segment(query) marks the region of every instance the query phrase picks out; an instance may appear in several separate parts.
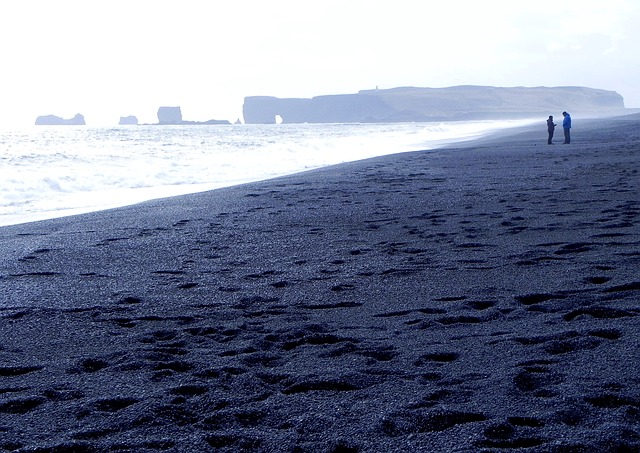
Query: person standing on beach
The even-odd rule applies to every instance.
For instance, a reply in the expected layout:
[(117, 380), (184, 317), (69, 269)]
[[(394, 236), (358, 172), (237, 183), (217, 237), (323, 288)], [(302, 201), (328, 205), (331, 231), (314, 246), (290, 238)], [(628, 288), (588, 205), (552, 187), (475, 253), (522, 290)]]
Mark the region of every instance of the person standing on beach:
[(547, 119), (548, 137), (548, 143), (549, 145), (553, 144), (552, 141), (556, 124), (553, 121), (553, 116), (549, 116), (548, 121)]
[(571, 120), (571, 116), (565, 110), (562, 114), (564, 118), (562, 123), (564, 131), (564, 144), (570, 144), (570, 138)]

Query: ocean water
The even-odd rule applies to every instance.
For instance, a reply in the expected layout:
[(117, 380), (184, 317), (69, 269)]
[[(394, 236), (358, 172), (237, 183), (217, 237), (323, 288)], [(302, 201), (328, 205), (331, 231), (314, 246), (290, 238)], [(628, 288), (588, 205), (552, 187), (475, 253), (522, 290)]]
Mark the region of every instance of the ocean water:
[(339, 163), (399, 152), (434, 149), (444, 145), (476, 138), (496, 131), (528, 124), (533, 121), (484, 121), (439, 123), (251, 125), (120, 126), (116, 127), (33, 126), (25, 129), (0, 130), (0, 225), (9, 225), (117, 207), (152, 199), (197, 192), (275, 177)]

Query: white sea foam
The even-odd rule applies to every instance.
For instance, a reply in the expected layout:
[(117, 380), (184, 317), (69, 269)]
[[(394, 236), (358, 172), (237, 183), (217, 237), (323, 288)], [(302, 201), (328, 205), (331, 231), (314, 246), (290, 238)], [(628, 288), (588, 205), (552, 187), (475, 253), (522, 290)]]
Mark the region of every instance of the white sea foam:
[(0, 131), (0, 225), (8, 225), (122, 206), (151, 199), (197, 192), (299, 172), (304, 170), (398, 152), (431, 149), (449, 143), (476, 138), (496, 130), (528, 124), (532, 121), (475, 121), (443, 123), (258, 125), (178, 126), (136, 126), (105, 128), (83, 127), (36, 127), (20, 130)]

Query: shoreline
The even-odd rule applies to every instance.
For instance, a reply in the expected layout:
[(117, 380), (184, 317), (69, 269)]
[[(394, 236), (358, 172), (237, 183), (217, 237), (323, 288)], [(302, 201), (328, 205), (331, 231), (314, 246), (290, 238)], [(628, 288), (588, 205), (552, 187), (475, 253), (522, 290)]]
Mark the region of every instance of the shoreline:
[(640, 284), (637, 273), (640, 250), (640, 118), (582, 121), (570, 145), (547, 146), (544, 127), (434, 150), (387, 155), (213, 191), (151, 201), (106, 211), (0, 228), (0, 448), (22, 451), (57, 449), (164, 451), (304, 451), (322, 452), (449, 451), (632, 451), (640, 448), (640, 347)]
[[(225, 177), (219, 182), (203, 182), (190, 185), (168, 185), (162, 186), (97, 190), (90, 192), (70, 192), (66, 195), (65, 204), (69, 206), (81, 206), (57, 210), (53, 209), (46, 211), (35, 211), (28, 213), (13, 213), (0, 216), (0, 227), (27, 223), (119, 208), (151, 200), (191, 194), (248, 183), (262, 181), (282, 176), (304, 172), (314, 168), (319, 168), (339, 164), (340, 162), (325, 163), (321, 164), (311, 157), (311, 161), (308, 165), (300, 166), (295, 169), (282, 170), (271, 174), (246, 174), (241, 180)], [(475, 138), (506, 133), (518, 127), (507, 121), (503, 130), (490, 129), (471, 132), (471, 137), (461, 136), (438, 140), (432, 138), (425, 143), (425, 149), (433, 149), (474, 140)], [(396, 151), (387, 154), (394, 154), (398, 152), (421, 150), (419, 148), (409, 149), (406, 144), (397, 146), (405, 151)], [(351, 162), (377, 156), (358, 157), (353, 155)], [(35, 206), (41, 204), (43, 200), (34, 199)], [(380, 152), (378, 156), (386, 154)]]

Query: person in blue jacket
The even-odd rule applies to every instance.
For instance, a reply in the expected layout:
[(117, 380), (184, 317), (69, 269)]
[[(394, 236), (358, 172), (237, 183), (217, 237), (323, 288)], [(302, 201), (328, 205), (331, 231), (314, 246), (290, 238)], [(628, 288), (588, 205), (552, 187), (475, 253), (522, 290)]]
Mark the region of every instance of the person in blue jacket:
[(571, 120), (571, 116), (565, 110), (562, 114), (564, 118), (562, 124), (564, 131), (564, 144), (570, 144), (570, 138)]

